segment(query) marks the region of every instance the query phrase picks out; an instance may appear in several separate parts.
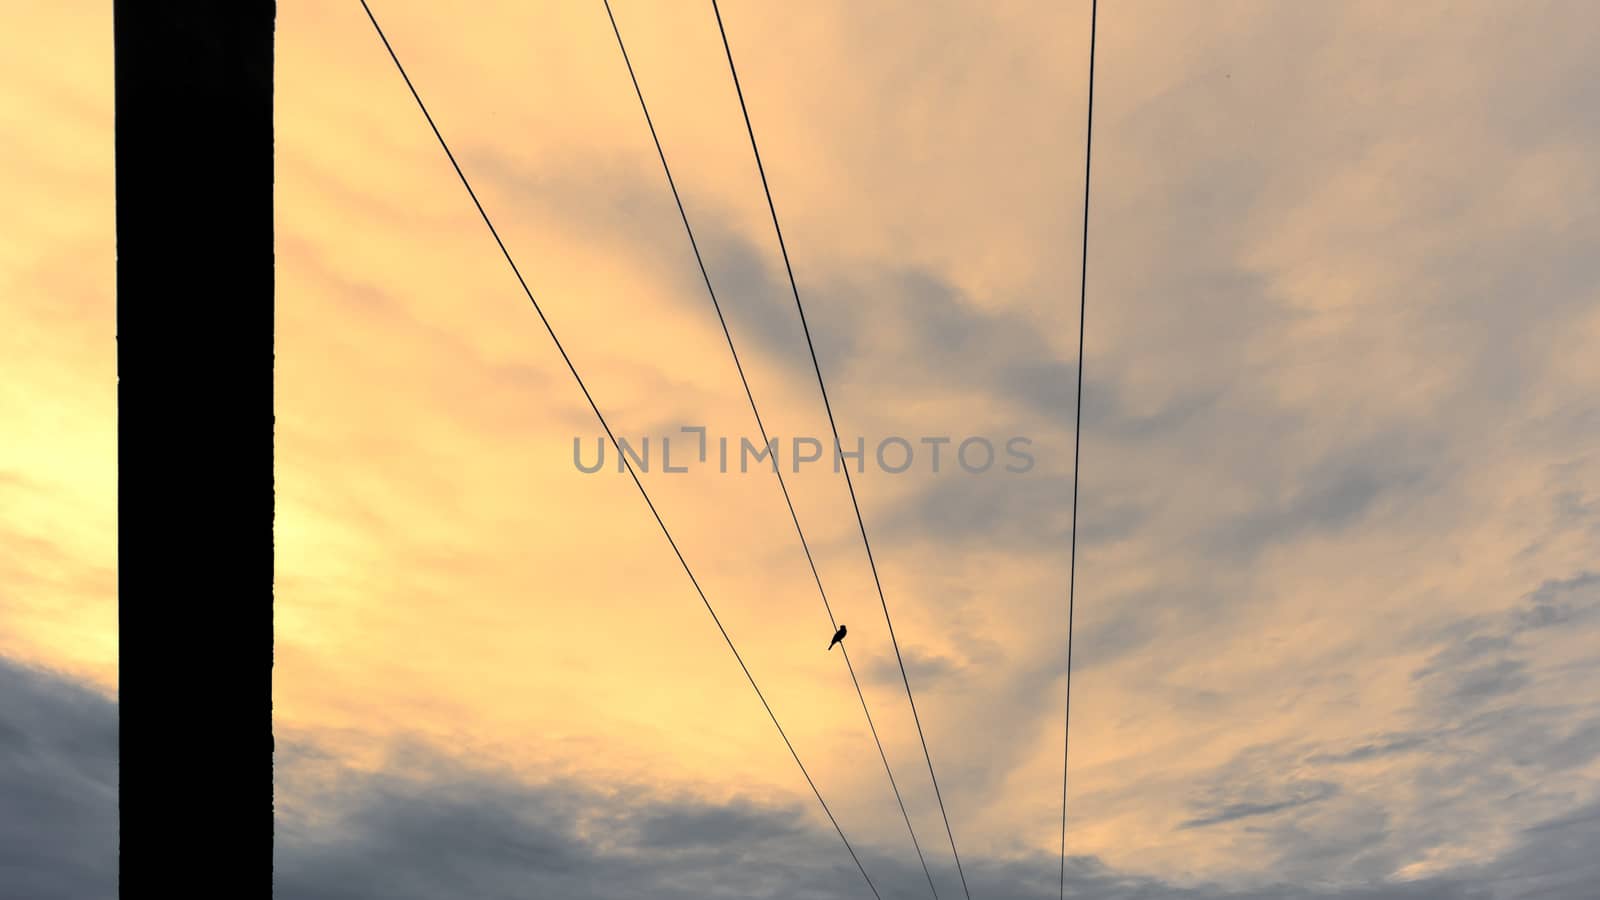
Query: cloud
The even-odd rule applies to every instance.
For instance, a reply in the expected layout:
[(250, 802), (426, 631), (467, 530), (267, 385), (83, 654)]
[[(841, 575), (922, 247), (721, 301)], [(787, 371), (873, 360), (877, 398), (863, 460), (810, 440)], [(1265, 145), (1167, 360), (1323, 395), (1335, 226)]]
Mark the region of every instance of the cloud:
[(1403, 433), (1375, 434), (1334, 449), (1320, 459), (1299, 468), (1290, 484), (1265, 495), (1247, 513), (1219, 522), (1207, 544), (1234, 558), (1249, 558), (1269, 546), (1286, 544), (1309, 536), (1336, 534), (1358, 526), (1385, 505), (1414, 499), (1427, 490), (1436, 489), (1443, 476), (1436, 456), (1419, 447), (1420, 435)]
[[(292, 824), (279, 820), (277, 895), (294, 900), (377, 898), (560, 896), (581, 900), (632, 897), (855, 898), (868, 892), (827, 823), (799, 807), (744, 798), (725, 801), (664, 796), (639, 788), (607, 789), (571, 782), (533, 783), (414, 747), (403, 766), (360, 774), (344, 772), (335, 789), (285, 802)], [(1458, 873), (1397, 882), (1380, 878), (1335, 888), (1279, 883), (1256, 887), (1174, 882), (1113, 870), (1091, 857), (1069, 858), (1066, 889), (1074, 896), (1103, 900), (1496, 900), (1526, 895), (1476, 886), (1489, 883), (1561, 882), (1550, 900), (1579, 900), (1585, 888), (1570, 875), (1594, 864), (1563, 849), (1594, 830), (1593, 814), (1550, 821), (1532, 830), (1506, 859)], [(1009, 900), (1042, 900), (1056, 895), (1057, 860), (1031, 855), (1011, 858), (971, 857), (963, 859), (974, 895)], [(914, 858), (888, 852), (858, 833), (855, 848), (885, 898), (926, 897)], [(1273, 807), (1309, 806), (1336, 793), (1329, 785), (1311, 785)], [(1275, 810), (1242, 806), (1215, 811), (1217, 821), (1264, 815)], [(942, 890), (958, 891), (952, 867), (933, 860)]]
[(1584, 891), (1593, 892), (1594, 885), (1600, 884), (1600, 858), (1594, 851), (1600, 844), (1600, 803), (1593, 803), (1566, 815), (1530, 827), (1522, 832), (1520, 845), (1495, 866), (1485, 867), (1484, 881), (1494, 885), (1496, 899), (1518, 897), (1560, 898), (1579, 895)]
[(1206, 812), (1179, 825), (1180, 829), (1201, 828), (1248, 818), (1270, 815), (1321, 802), (1339, 794), (1339, 785), (1326, 782), (1317, 782), (1310, 784), (1295, 786), (1286, 798), (1267, 802), (1251, 802), (1231, 803)]
[[(1452, 624), (1433, 636), (1439, 647), (1411, 676), (1444, 707), (1459, 712), (1477, 711), (1496, 699), (1514, 695), (1533, 684), (1540, 668), (1548, 668), (1548, 661), (1541, 659), (1538, 648), (1544, 633), (1559, 628), (1575, 629), (1588, 623), (1600, 610), (1600, 575), (1585, 571), (1563, 579), (1548, 579), (1522, 597), (1521, 603), (1498, 615), (1466, 619)], [(1571, 699), (1584, 703), (1600, 705), (1593, 697), (1579, 695)]]
[(1571, 626), (1586, 623), (1600, 611), (1600, 573), (1586, 571), (1565, 579), (1546, 581), (1525, 598), (1529, 608), (1520, 609), (1516, 614), (1516, 632), (1558, 626)]
[[(902, 652), (907, 677), (915, 688), (933, 689), (941, 682), (952, 677), (961, 678), (967, 671), (966, 666), (948, 656), (922, 651), (912, 647), (905, 647)], [(871, 682), (880, 686), (898, 687), (903, 685), (899, 661), (891, 657), (882, 657), (875, 660), (867, 669), (867, 675)]]
[[(739, 799), (730, 802), (664, 797), (636, 789), (607, 791), (576, 783), (533, 784), (440, 755), (411, 752), (402, 770), (343, 775), (336, 789), (284, 803), (298, 823), (279, 822), (276, 895), (293, 900), (430, 897), (444, 894), (469, 900), (517, 896), (561, 896), (580, 900), (633, 897), (855, 898), (868, 892), (852, 862), (826, 824), (796, 807)], [(1091, 857), (1068, 860), (1067, 889), (1074, 896), (1104, 900), (1242, 900), (1272, 897), (1288, 900), (1488, 897), (1450, 879), (1359, 885), (1338, 891), (1278, 884), (1266, 889), (1171, 883), (1109, 869)], [(964, 860), (974, 895), (1010, 900), (1039, 900), (1056, 895), (1057, 860), (1043, 857), (978, 858)], [(926, 897), (919, 867), (857, 835), (856, 850), (885, 898)], [(935, 864), (945, 890), (957, 890), (951, 867)]]
[(1307, 758), (1307, 762), (1314, 764), (1328, 764), (1332, 765), (1363, 762), (1408, 752), (1427, 746), (1427, 737), (1423, 735), (1402, 735), (1385, 736), (1381, 740), (1362, 744), (1349, 750), (1314, 754)]
[(688, 803), (649, 811), (639, 817), (635, 827), (638, 843), (655, 849), (681, 850), (722, 846), (738, 842), (760, 843), (797, 834), (801, 830), (802, 816), (798, 809), (785, 810), (759, 806), (747, 801), (736, 801), (719, 807)]
[(1395, 723), (1403, 727), (1353, 741), (1302, 737), (1259, 743), (1204, 771), (1191, 815), (1176, 830), (1216, 829), (1273, 860), (1267, 870), (1305, 879), (1355, 881), (1421, 873), (1461, 875), (1488, 855), (1505, 861), (1561, 847), (1558, 840), (1540, 849), (1539, 818), (1560, 821), (1595, 802), (1591, 768), (1600, 755), (1600, 700), (1585, 685), (1594, 655), (1587, 636), (1554, 637), (1600, 606), (1600, 580), (1587, 571), (1546, 580), (1497, 614), (1465, 618), (1402, 642), (1406, 655), (1427, 651), (1403, 679), (1415, 688), (1414, 703)]
[[(1600, 528), (1596, 157), (1594, 35), (1559, 4), (1419, 6), (1249, 3), (1103, 15), (1091, 231), (1073, 734), (1074, 845), (1101, 855), (1097, 889), (1178, 891), (1128, 874), (1368, 883), (1513, 852), (1523, 828), (1568, 814), (1592, 795), (1595, 739), (1593, 555)], [(283, 35), (280, 75), (280, 716), (331, 741), (346, 728), (472, 736), (535, 770), (596, 769), (587, 785), (538, 787), (547, 818), (483, 800), (502, 819), (453, 852), (472, 859), (498, 829), (534, 835), (529, 857), (631, 863), (678, 835), (682, 854), (712, 853), (710, 834), (748, 833), (754, 857), (809, 832), (782, 799), (795, 774), (627, 482), (573, 477), (569, 438), (596, 427), (363, 19), (299, 6)], [(1072, 3), (875, 15), (838, 3), (729, 11), (802, 294), (843, 432), (1024, 433), (1034, 437), (1040, 468), (1023, 477), (857, 480), (958, 838), (980, 874), (1019, 892), (1053, 893), (1050, 861), (994, 861), (1054, 841), (1076, 345), (1082, 88), (1083, 10)], [(748, 428), (748, 412), (601, 10), (477, 3), (442, 30), (426, 5), (394, 8), (393, 32), (534, 288), (614, 424), (706, 422)], [(76, 670), (90, 660), (114, 671), (114, 469), (109, 202), (111, 98), (103, 68), (67, 70), (27, 46), (12, 95), (22, 127), (4, 151), (39, 235), (75, 235), (7, 262), (0, 357), (18, 361), (0, 412), (15, 436), (1, 452), (0, 650)], [(637, 4), (621, 13), (711, 272), (773, 434), (822, 433), (820, 399), (710, 21)], [(900, 828), (837, 656), (822, 654), (817, 602), (772, 485), (655, 480), (664, 514), (820, 779), (868, 835)], [(838, 478), (795, 501), (859, 660), (893, 664)], [(395, 790), (463, 818), (434, 776), (480, 791), (519, 791), (521, 782), (444, 764), (350, 782), (329, 810), (357, 838), (388, 847), (372, 791)], [(894, 673), (871, 700), (895, 766), (916, 773), (921, 753)], [(636, 816), (604, 784), (652, 784), (667, 792), (710, 781), (765, 799), (713, 805), (653, 796)], [(931, 796), (907, 774), (908, 805), (937, 834)], [(18, 34), (105, 34), (68, 17)]]
[(117, 722), (115, 702), (90, 686), (0, 656), (0, 808), (0, 876), (6, 895), (40, 900), (92, 900), (117, 896)]
[[(385, 765), (353, 769), (312, 744), (281, 740), (277, 753), (276, 896), (297, 900), (455, 897), (471, 900), (534, 896), (613, 900), (633, 897), (855, 898), (867, 891), (827, 824), (796, 802), (740, 797), (723, 800), (668, 794), (638, 785), (602, 785), (569, 780), (535, 781), (422, 744), (394, 743)], [(0, 809), (0, 857), (10, 886), (35, 899), (110, 897), (115, 893), (115, 705), (111, 700), (66, 678), (0, 660), (0, 789), (10, 802)], [(1380, 878), (1335, 887), (1281, 882), (1259, 886), (1175, 882), (1113, 870), (1092, 857), (1069, 858), (1066, 885), (1073, 896), (1109, 900), (1506, 900), (1522, 897), (1573, 900), (1584, 897), (1597, 872), (1592, 847), (1600, 822), (1600, 806), (1590, 804), (1525, 828), (1507, 853), (1453, 871), (1400, 881)], [(1028, 854), (1006, 857), (974, 856), (965, 861), (975, 895), (1007, 900), (1039, 900), (1056, 895), (1056, 859)], [(1184, 826), (1195, 828), (1309, 808), (1339, 794), (1332, 784), (1307, 782), (1271, 802), (1225, 803)], [(857, 852), (887, 899), (925, 896), (915, 862), (857, 833)], [(951, 869), (934, 861), (944, 889), (956, 890)]]

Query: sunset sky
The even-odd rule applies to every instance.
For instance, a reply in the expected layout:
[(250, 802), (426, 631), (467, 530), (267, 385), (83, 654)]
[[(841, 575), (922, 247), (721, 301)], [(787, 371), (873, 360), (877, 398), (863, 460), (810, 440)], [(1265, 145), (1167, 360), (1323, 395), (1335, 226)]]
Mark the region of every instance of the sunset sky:
[[(1579, 897), (1600, 875), (1600, 126), (1600, 14), (1584, 2), (1106, 2), (1099, 7), (1070, 760), (1069, 892), (1082, 897)], [(286, 898), (837, 898), (871, 896), (633, 485), (614, 465), (585, 474), (600, 427), (356, 2), (280, 2), (277, 34), (276, 581), (277, 891)], [(973, 898), (1054, 898), (1059, 832), (1089, 3), (725, 2), (723, 14), (840, 433), (869, 449), (855, 488)], [(771, 471), (660, 470), (660, 438), (692, 460), (692, 425), (736, 442), (756, 429), (601, 2), (369, 2), (578, 370), (618, 436), (653, 445), (645, 488), (883, 896), (930, 896)], [(28, 4), (0, 43), (0, 163), (8, 174), (0, 290), (0, 859), (66, 896), (94, 896), (115, 866), (114, 759), (84, 737), (114, 730), (117, 644), (115, 261), (109, 4)], [(793, 438), (830, 439), (826, 417), (709, 3), (613, 0), (618, 22), (839, 621), (941, 897), (962, 893), (844, 481), (826, 462), (790, 469)], [(25, 785), (51, 798), (44, 826), (7, 812), (6, 794)], [(999, 461), (980, 475), (954, 465), (955, 444), (990, 439)], [(909, 472), (883, 472), (872, 448), (897, 435), (917, 448)], [(1029, 439), (1031, 470), (1005, 472), (1010, 438)], [(936, 474), (922, 437), (951, 437)]]

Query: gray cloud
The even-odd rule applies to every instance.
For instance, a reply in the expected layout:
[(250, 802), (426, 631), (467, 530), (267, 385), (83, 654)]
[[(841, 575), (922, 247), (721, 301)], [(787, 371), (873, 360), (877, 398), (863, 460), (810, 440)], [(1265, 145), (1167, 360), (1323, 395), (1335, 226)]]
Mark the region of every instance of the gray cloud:
[[(1403, 728), (1333, 745), (1285, 741), (1252, 747), (1206, 775), (1206, 788), (1180, 830), (1229, 827), (1238, 839), (1255, 842), (1273, 861), (1270, 871), (1310, 880), (1379, 878), (1435, 853), (1511, 832), (1515, 849), (1500, 862), (1464, 876), (1500, 897), (1540, 896), (1533, 884), (1567, 884), (1549, 896), (1568, 896), (1577, 882), (1541, 879), (1520, 858), (1559, 859), (1564, 870), (1589, 866), (1588, 860), (1561, 857), (1563, 844), (1535, 826), (1539, 817), (1595, 800), (1584, 769), (1600, 757), (1600, 700), (1585, 685), (1584, 663), (1548, 658), (1547, 641), (1600, 608), (1600, 578), (1584, 572), (1543, 582), (1501, 613), (1461, 620), (1405, 643), (1405, 652), (1429, 647), (1433, 650), (1411, 675), (1418, 702), (1406, 715)], [(1415, 795), (1409, 800), (1394, 796), (1395, 783)], [(1577, 820), (1551, 829), (1580, 828)]]
[[(932, 269), (869, 263), (843, 267), (829, 260), (797, 262), (796, 275), (813, 344), (829, 385), (843, 433), (876, 417), (860, 415), (873, 398), (911, 393), (921, 397), (959, 391), (981, 392), (1017, 406), (1031, 421), (1020, 424), (1034, 431), (1066, 428), (1074, 413), (1076, 360), (1059, 355), (1042, 336), (1037, 323), (1015, 312), (993, 312)], [(488, 149), (478, 149), (475, 160), (501, 192), (523, 203), (563, 211), (563, 228), (623, 247), (629, 259), (661, 271), (688, 311), (714, 324), (714, 314), (666, 186), (652, 166), (646, 172), (612, 163), (603, 178), (589, 161), (558, 174), (526, 172)], [(711, 281), (743, 359), (772, 359), (808, 385), (814, 377), (801, 323), (772, 238), (766, 230), (747, 235), (732, 229), (725, 209), (695, 209), (692, 197), (686, 202)], [(1128, 411), (1114, 372), (1090, 372), (1085, 389), (1085, 427), (1126, 440), (1152, 439), (1204, 413), (1220, 394), (1215, 388), (1181, 392), (1152, 412)], [(861, 333), (882, 333), (892, 321), (893, 351), (860, 340)], [(1236, 300), (1235, 285), (1219, 275), (1211, 279), (1215, 297)], [(1024, 296), (1000, 298), (1026, 308), (1037, 305)], [(1206, 282), (1182, 278), (1189, 292), (1205, 287)], [(752, 382), (760, 403), (764, 385)], [(1192, 258), (1206, 260), (1203, 250), (1195, 248)], [(1052, 293), (1048, 309), (1060, 306)], [(1205, 265), (1221, 269), (1214, 257)]]
[(1274, 814), (1321, 802), (1338, 794), (1340, 789), (1337, 784), (1326, 782), (1317, 782), (1309, 784), (1293, 786), (1285, 798), (1266, 802), (1254, 802), (1232, 803), (1207, 811), (1178, 825), (1180, 829), (1200, 828), (1250, 818)]
[[(1412, 676), (1441, 707), (1455, 712), (1459, 721), (1464, 713), (1482, 713), (1490, 702), (1514, 694), (1531, 684), (1540, 666), (1538, 641), (1544, 631), (1558, 627), (1570, 628), (1586, 623), (1600, 613), (1600, 575), (1585, 571), (1566, 578), (1546, 580), (1522, 597), (1521, 603), (1499, 615), (1475, 618), (1451, 624), (1431, 637), (1439, 647)], [(1570, 697), (1579, 703), (1597, 704), (1593, 696)]]
[[(665, 181), (654, 158), (639, 157), (638, 166), (612, 161), (600, 173), (589, 158), (554, 172), (525, 170), (490, 148), (476, 148), (472, 165), (517, 207), (541, 209), (561, 218), (563, 230), (611, 247), (634, 263), (657, 272), (687, 313), (712, 328), (719, 328), (704, 282)], [(771, 234), (765, 231), (748, 236), (730, 229), (726, 210), (697, 208), (698, 198), (688, 196), (685, 203), (711, 283), (743, 360), (770, 354), (794, 371), (810, 372), (811, 365), (798, 313)], [(803, 269), (796, 275), (820, 362), (830, 378), (861, 350), (854, 336), (859, 322), (854, 312), (867, 298), (862, 290), (846, 284), (831, 284), (818, 288)], [(564, 303), (578, 298), (554, 298)]]
[(0, 656), (0, 893), (30, 900), (92, 900), (117, 896), (117, 719), (115, 702), (97, 691), (51, 673), (30, 668)]
[(1600, 884), (1600, 855), (1595, 852), (1600, 845), (1600, 803), (1593, 803), (1569, 814), (1533, 826), (1523, 831), (1518, 847), (1495, 866), (1487, 867), (1482, 880), (1494, 886), (1496, 900), (1504, 898), (1560, 898), (1580, 896), (1586, 891), (1593, 895), (1595, 885)]
[(639, 845), (666, 850), (717, 847), (739, 842), (758, 843), (799, 834), (802, 828), (802, 816), (799, 810), (764, 808), (748, 801), (736, 801), (720, 807), (704, 806), (688, 803), (650, 810), (639, 816), (635, 827)]
[(1362, 744), (1348, 750), (1313, 754), (1307, 758), (1307, 762), (1312, 764), (1333, 765), (1362, 762), (1402, 754), (1427, 746), (1428, 736), (1409, 734), (1385, 736), (1379, 740)]
[[(279, 810), (275, 854), (275, 895), (296, 900), (459, 897), (468, 900), (539, 896), (608, 900), (646, 896), (666, 900), (724, 896), (829, 900), (862, 896), (866, 889), (829, 829), (805, 808), (745, 798), (722, 802), (663, 796), (639, 787), (610, 788), (570, 781), (534, 783), (418, 745), (398, 746), (388, 765), (376, 771), (346, 769), (316, 746), (283, 740), (277, 755)], [(112, 701), (64, 678), (0, 660), (0, 797), (0, 862), (9, 886), (32, 898), (110, 898), (115, 892), (115, 707)], [(1598, 873), (1592, 849), (1600, 828), (1600, 807), (1592, 804), (1527, 827), (1507, 854), (1454, 875), (1398, 882), (1376, 877), (1342, 886), (1179, 884), (1110, 869), (1091, 857), (1068, 861), (1068, 889), (1073, 896), (1109, 900), (1505, 900), (1524, 897), (1579, 900)], [(974, 894), (1001, 900), (1039, 900), (1056, 895), (1056, 859), (1028, 856), (967, 860)], [(1274, 801), (1224, 804), (1202, 814), (1189, 827), (1308, 809), (1339, 794), (1329, 782), (1299, 784)], [(887, 898), (924, 897), (915, 863), (857, 834), (862, 860)], [(1317, 846), (1305, 852), (1345, 853), (1311, 830), (1297, 833)], [(1347, 850), (1366, 839), (1355, 831), (1342, 840)], [(937, 877), (948, 883), (952, 873), (941, 864)]]
[[(634, 897), (854, 898), (869, 894), (829, 827), (797, 808), (739, 799), (728, 804), (658, 797), (635, 790), (608, 792), (575, 783), (530, 784), (440, 756), (412, 757), (406, 773), (345, 774), (337, 789), (308, 800), (299, 822), (279, 825), (277, 895), (294, 900), (353, 900), (363, 898), (563, 896), (575, 900)], [(1544, 885), (1590, 863), (1563, 852), (1562, 847), (1593, 829), (1593, 821), (1581, 817), (1557, 820), (1529, 832), (1503, 867), (1489, 864), (1464, 875), (1395, 882), (1379, 878), (1338, 888), (1276, 884), (1254, 887), (1173, 883), (1110, 869), (1092, 858), (1070, 858), (1066, 885), (1071, 895), (1099, 900), (1446, 900), (1484, 900), (1525, 896), (1513, 886), (1538, 877)], [(1007, 900), (1043, 900), (1056, 894), (1057, 860), (1034, 857), (965, 859), (974, 895)], [(915, 861), (885, 851), (858, 833), (857, 850), (886, 899), (927, 896)], [(1283, 802), (1284, 806), (1307, 806), (1334, 792), (1325, 786)], [(957, 891), (952, 868), (935, 860), (936, 876), (946, 891)], [(1568, 886), (1546, 896), (1579, 900), (1583, 887), (1568, 876)], [(1223, 810), (1231, 819), (1266, 813), (1253, 810)], [(1494, 891), (1478, 886), (1497, 879), (1512, 889)], [(1311, 852), (1338, 852), (1320, 838)]]
[(1585, 623), (1600, 612), (1600, 573), (1586, 571), (1566, 579), (1546, 581), (1525, 598), (1528, 607), (1515, 611), (1515, 631), (1520, 631)]
[[(277, 895), (294, 900), (383, 898), (560, 896), (575, 899), (637, 897), (853, 898), (869, 894), (834, 834), (795, 808), (740, 801), (725, 805), (687, 799), (665, 799), (630, 791), (615, 795), (574, 783), (532, 785), (436, 756), (419, 768), (414, 757), (405, 776), (384, 772), (343, 778), (338, 789), (309, 802), (319, 824), (279, 825)], [(1067, 869), (1071, 895), (1099, 900), (1223, 900), (1489, 897), (1452, 880), (1367, 884), (1334, 891), (1284, 885), (1252, 889), (1212, 885), (1181, 885), (1115, 871), (1090, 858), (1072, 858)], [(1017, 859), (966, 859), (973, 894), (1005, 900), (1042, 900), (1056, 895), (1057, 860), (1035, 856)], [(857, 835), (862, 861), (886, 898), (926, 897), (915, 861), (888, 854)], [(943, 888), (957, 890), (948, 866), (937, 866)]]
[[(912, 647), (905, 647), (901, 654), (905, 661), (906, 675), (915, 688), (934, 688), (947, 679), (961, 676), (967, 669), (962, 663), (945, 656), (920, 651)], [(869, 665), (866, 674), (870, 681), (881, 686), (901, 687), (902, 681), (898, 660), (883, 656)]]
[(1337, 533), (1358, 525), (1385, 503), (1417, 497), (1424, 492), (1438, 488), (1444, 475), (1438, 455), (1419, 445), (1419, 436), (1403, 434), (1373, 435), (1359, 443), (1340, 446), (1321, 459), (1301, 467), (1288, 489), (1270, 490), (1248, 513), (1221, 521), (1211, 533), (1208, 545), (1235, 558), (1252, 556), (1269, 545), (1286, 543), (1313, 533)]

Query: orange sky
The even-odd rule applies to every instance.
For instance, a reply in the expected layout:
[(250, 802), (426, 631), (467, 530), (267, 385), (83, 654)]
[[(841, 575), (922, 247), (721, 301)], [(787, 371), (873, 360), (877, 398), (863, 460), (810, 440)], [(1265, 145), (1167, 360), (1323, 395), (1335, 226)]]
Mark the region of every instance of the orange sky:
[[(1512, 733), (1459, 727), (1502, 706), (1595, 715), (1594, 622), (1525, 634), (1514, 626), (1534, 591), (1597, 569), (1600, 303), (1593, 261), (1598, 141), (1571, 81), (1595, 41), (1550, 15), (1476, 3), (1470, 17), (1374, 3), (1103, 4), (1097, 82), (1070, 845), (1117, 867), (1176, 878), (1296, 872), (1280, 833), (1193, 823), (1337, 782), (1338, 797), (1294, 815), (1304, 833), (1361, 833), (1379, 812), (1395, 842), (1386, 870), (1416, 876), (1500, 851), (1516, 830), (1594, 793), (1600, 760), (1553, 770), (1502, 765)], [(394, 741), (420, 739), (538, 780), (560, 775), (711, 798), (805, 799), (805, 785), (629, 481), (573, 468), (571, 442), (600, 432), (357, 4), (280, 4), (277, 73), (277, 732), (377, 767)], [(728, 3), (724, 14), (843, 433), (1033, 438), (1040, 464), (1027, 475), (866, 472), (856, 485), (957, 838), (975, 856), (1054, 851), (1059, 804), (1066, 572), (1087, 11), (1076, 4), (931, 4), (910, 18), (873, 5)], [(381, 2), (373, 7), (598, 402), (622, 435), (753, 434), (750, 417), (601, 5)], [(0, 522), (6, 548), (0, 653), (115, 687), (113, 232), (109, 23), (100, 8), (31, 7), (0, 53), (0, 151), (22, 240), (1, 247)], [(646, 475), (658, 507), (845, 828), (901, 853), (904, 832), (771, 475)], [(771, 432), (825, 437), (827, 429), (709, 7), (621, 0), (616, 13)], [(942, 830), (842, 480), (822, 467), (790, 480), (809, 536), (925, 848), (942, 848)], [(1499, 658), (1457, 658), (1474, 635), (1502, 638), (1518, 677), (1473, 694)], [(1421, 754), (1351, 754), (1399, 735), (1434, 742)], [(1457, 797), (1424, 787), (1443, 772), (1473, 785)]]

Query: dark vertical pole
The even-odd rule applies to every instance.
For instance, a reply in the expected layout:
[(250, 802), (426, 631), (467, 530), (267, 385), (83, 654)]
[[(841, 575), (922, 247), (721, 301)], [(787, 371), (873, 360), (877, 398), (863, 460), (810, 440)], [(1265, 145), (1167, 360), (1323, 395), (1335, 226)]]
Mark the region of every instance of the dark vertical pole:
[(267, 896), (271, 871), (272, 803), (271, 713), (273, 517), (273, 49), (275, 4), (269, 0), (114, 0), (118, 395), (119, 399), (120, 879), (123, 896)]

